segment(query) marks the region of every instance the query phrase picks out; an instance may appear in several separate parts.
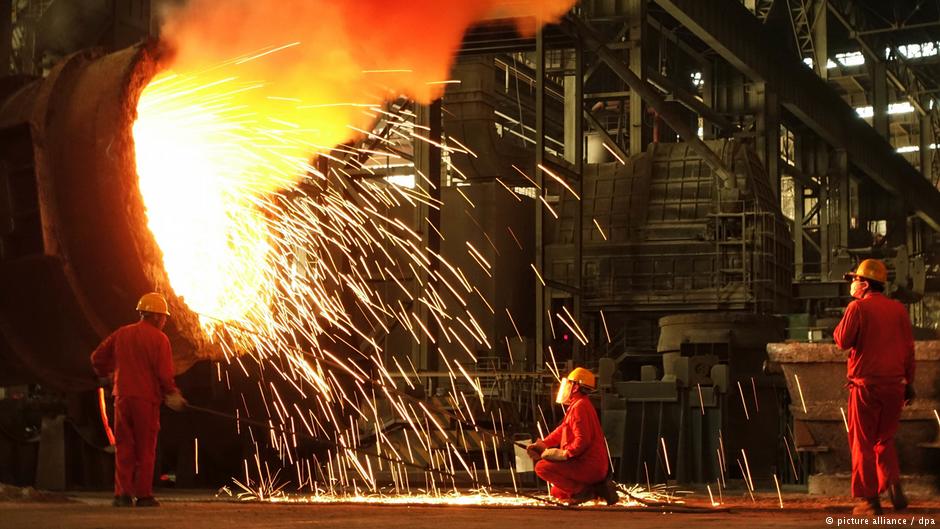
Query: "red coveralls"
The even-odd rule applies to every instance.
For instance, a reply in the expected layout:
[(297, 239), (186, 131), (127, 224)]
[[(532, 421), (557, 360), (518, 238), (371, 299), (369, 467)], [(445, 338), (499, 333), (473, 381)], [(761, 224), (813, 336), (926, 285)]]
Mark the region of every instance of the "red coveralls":
[(151, 497), (157, 435), (159, 430), (160, 404), (164, 396), (177, 391), (175, 383), (171, 349), (167, 335), (145, 320), (120, 328), (104, 340), (92, 354), (91, 359), (95, 372), (103, 377), (114, 373), (113, 394), (115, 398), (115, 495), (126, 495), (140, 498)]
[(555, 462), (542, 459), (536, 463), (535, 472), (542, 479), (552, 484), (551, 495), (560, 499), (569, 499), (587, 486), (604, 480), (608, 472), (609, 462), (607, 446), (596, 411), (586, 395), (578, 393), (567, 411), (561, 424), (542, 441), (549, 448), (560, 448), (568, 451), (569, 459), (562, 462)]
[(912, 384), (914, 380), (914, 349), (911, 323), (905, 306), (877, 292), (869, 292), (865, 297), (849, 303), (843, 318), (834, 331), (835, 342), (842, 349), (851, 349), (848, 359), (849, 398), (848, 405), (848, 439), (852, 457), (851, 496), (859, 498), (874, 498), (899, 480), (899, 465), (894, 443), (894, 436), (898, 428), (904, 399), (904, 383)]

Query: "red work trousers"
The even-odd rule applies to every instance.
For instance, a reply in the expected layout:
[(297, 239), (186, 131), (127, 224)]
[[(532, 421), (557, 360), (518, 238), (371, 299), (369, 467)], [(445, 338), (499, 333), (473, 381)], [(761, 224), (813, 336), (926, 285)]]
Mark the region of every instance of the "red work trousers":
[(580, 461), (574, 460), (559, 462), (549, 461), (542, 459), (535, 464), (535, 472), (543, 480), (552, 484), (551, 495), (559, 499), (568, 499), (580, 492), (587, 486), (605, 480), (607, 469), (599, 472), (597, 469), (589, 468)]
[(118, 396), (115, 400), (115, 495), (126, 495), (141, 498), (152, 496), (153, 476), (157, 438), (160, 425), (160, 404), (142, 398)]
[(873, 498), (886, 491), (888, 487), (899, 480), (899, 465), (893, 437), (898, 430), (904, 397), (904, 384), (870, 385), (852, 385), (849, 389), (848, 416), (848, 440), (852, 458), (852, 471), (851, 482), (852, 496), (859, 498)]

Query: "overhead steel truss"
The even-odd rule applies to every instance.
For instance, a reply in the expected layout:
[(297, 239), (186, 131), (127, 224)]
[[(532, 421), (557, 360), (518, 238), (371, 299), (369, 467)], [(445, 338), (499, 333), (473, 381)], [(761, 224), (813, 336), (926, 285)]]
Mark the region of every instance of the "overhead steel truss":
[(797, 58), (768, 42), (762, 23), (737, 0), (713, 0), (707, 3), (696, 0), (655, 0), (661, 7), (740, 71), (755, 81), (767, 83), (777, 94), (782, 105), (828, 143), (846, 151), (850, 163), (885, 189), (898, 196), (912, 210), (935, 230), (940, 230), (940, 192), (917, 170), (894, 150), (890, 143), (860, 118), (842, 98)]

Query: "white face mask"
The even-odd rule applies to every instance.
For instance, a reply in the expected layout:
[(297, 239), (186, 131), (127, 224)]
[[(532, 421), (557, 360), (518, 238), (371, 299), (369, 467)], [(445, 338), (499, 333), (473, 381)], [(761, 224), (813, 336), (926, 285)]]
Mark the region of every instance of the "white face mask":
[(566, 404), (570, 399), (575, 384), (566, 378), (561, 380), (561, 383), (559, 387), (555, 402), (558, 404)]
[(863, 298), (865, 294), (868, 290), (867, 283), (860, 281), (853, 281), (850, 285), (850, 295), (854, 298), (859, 299)]

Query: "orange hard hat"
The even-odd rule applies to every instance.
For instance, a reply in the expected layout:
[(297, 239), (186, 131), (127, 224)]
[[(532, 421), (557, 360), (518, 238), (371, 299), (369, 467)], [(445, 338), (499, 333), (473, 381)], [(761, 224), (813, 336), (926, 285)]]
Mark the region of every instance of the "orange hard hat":
[(574, 390), (574, 384), (578, 384), (589, 392), (594, 390), (596, 386), (596, 379), (594, 374), (585, 368), (577, 367), (571, 371), (567, 377), (562, 379), (556, 397), (556, 403), (561, 404), (568, 404)]
[(850, 272), (845, 274), (844, 279), (852, 281), (855, 277), (859, 277), (875, 281), (883, 284), (888, 282), (887, 269), (885, 265), (881, 260), (875, 259), (864, 259), (858, 266), (855, 272)]
[(594, 374), (587, 369), (580, 367), (575, 367), (567, 377), (567, 379), (573, 382), (578, 382), (580, 385), (585, 386), (592, 390), (596, 388), (596, 378)]
[(143, 295), (138, 302), (136, 309), (139, 312), (145, 312), (161, 314), (169, 316), (168, 304), (165, 298), (161, 293), (152, 292)]

